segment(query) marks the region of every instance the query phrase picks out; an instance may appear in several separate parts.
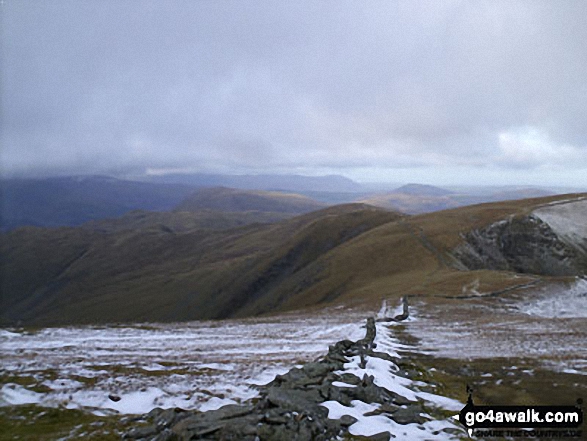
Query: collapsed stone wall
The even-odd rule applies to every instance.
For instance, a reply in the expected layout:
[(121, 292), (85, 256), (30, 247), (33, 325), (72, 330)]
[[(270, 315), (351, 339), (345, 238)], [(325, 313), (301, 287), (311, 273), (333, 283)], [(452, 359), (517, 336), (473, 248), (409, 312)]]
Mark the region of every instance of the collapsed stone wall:
[[(204, 412), (183, 410), (178, 408), (165, 410), (156, 408), (140, 419), (148, 424), (134, 429), (124, 435), (125, 439), (166, 441), (175, 440), (276, 440), (299, 441), (336, 439), (348, 432), (348, 428), (358, 420), (346, 414), (337, 420), (328, 418), (328, 410), (319, 404), (332, 399), (348, 407), (353, 400), (380, 404), (379, 411), (400, 424), (421, 423), (424, 410), (419, 402), (410, 400), (375, 384), (373, 376), (357, 377), (349, 373), (341, 373), (349, 357), (359, 356), (363, 361), (368, 357), (375, 357), (395, 362), (399, 361), (385, 353), (377, 352), (374, 343), (376, 332), (375, 319), (368, 318), (366, 328), (366, 336), (359, 341), (342, 340), (331, 346), (327, 354), (317, 362), (306, 363), (303, 367), (291, 369), (288, 373), (276, 377), (271, 383), (260, 387), (260, 397), (249, 404), (225, 406), (217, 410)], [(370, 439), (390, 439), (389, 433), (385, 432)], [(338, 387), (333, 384), (338, 381), (357, 387)]]

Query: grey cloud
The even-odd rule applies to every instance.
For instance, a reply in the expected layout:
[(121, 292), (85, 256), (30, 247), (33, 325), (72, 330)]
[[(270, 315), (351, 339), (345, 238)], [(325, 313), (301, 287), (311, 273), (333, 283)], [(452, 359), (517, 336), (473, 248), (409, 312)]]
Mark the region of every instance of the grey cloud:
[[(2, 71), (2, 161), (6, 173), (100, 172), (111, 170), (181, 167), (206, 170), (270, 172), (287, 169), (335, 169), (460, 166), (531, 169), (543, 166), (585, 163), (576, 160), (587, 148), (587, 86), (584, 80), (587, 63), (586, 3), (580, 0), (562, 2), (540, 1), (343, 2), (197, 1), (89, 1), (85, 2), (56, 0), (51, 2), (13, 1), (4, 4)], [(503, 136), (526, 128), (538, 130), (550, 144), (525, 145), (526, 152), (504, 151)], [(564, 154), (547, 154), (551, 148)]]

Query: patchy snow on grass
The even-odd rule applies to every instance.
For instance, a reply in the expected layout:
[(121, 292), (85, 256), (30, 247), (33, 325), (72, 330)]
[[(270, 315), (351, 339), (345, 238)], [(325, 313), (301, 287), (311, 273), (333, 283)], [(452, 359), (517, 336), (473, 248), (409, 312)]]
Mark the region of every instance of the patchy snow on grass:
[[(364, 319), (364, 312), (337, 309), (312, 315), (292, 313), (270, 318), (186, 323), (46, 328), (34, 333), (0, 330), (0, 375), (10, 378), (25, 377), (36, 382), (30, 386), (4, 385), (0, 391), (0, 406), (33, 403), (45, 406), (89, 409), (99, 414), (110, 413), (141, 414), (157, 407), (207, 410), (248, 400), (258, 395), (255, 385), (266, 384), (295, 365), (313, 360), (326, 354), (330, 344), (343, 339), (357, 340), (363, 336), (361, 325)], [(33, 392), (34, 386), (51, 391), (41, 393)], [(120, 398), (114, 402), (109, 396)]]
[(510, 297), (504, 296), (500, 301), (476, 299), (440, 306), (428, 305), (415, 311), (420, 317), (409, 325), (409, 334), (419, 341), (419, 352), (455, 359), (476, 359), (500, 357), (507, 358), (526, 358), (535, 360), (541, 365), (556, 372), (572, 369), (574, 373), (587, 374), (587, 360), (583, 350), (587, 336), (587, 280), (578, 278), (571, 287), (561, 284), (536, 287)]
[[(415, 381), (398, 375), (399, 367), (392, 362), (377, 358), (369, 358), (365, 370), (372, 368), (375, 376), (374, 380), (375, 384), (397, 393), (413, 401), (425, 401), (437, 407), (453, 411), (457, 410), (460, 411), (464, 405), (458, 401), (442, 396), (419, 390), (421, 386), (427, 386), (427, 384), (419, 381)], [(378, 324), (375, 342), (377, 351), (381, 351), (384, 347), (386, 353), (391, 355), (396, 354), (401, 350), (412, 349), (411, 347), (401, 344), (394, 339), (385, 325)], [(392, 353), (388, 352), (389, 348), (395, 346), (396, 350)], [(399, 391), (410, 391), (412, 394), (405, 395)]]

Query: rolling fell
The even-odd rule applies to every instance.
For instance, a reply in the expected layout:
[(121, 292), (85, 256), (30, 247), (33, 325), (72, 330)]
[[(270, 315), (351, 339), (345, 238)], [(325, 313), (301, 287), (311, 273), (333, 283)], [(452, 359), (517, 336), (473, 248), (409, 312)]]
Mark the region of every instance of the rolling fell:
[(151, 321), (173, 321), (250, 316), (286, 310), (317, 307), (328, 304), (371, 305), (406, 294), (440, 303), (452, 298), (489, 295), (587, 274), (587, 246), (585, 228), (586, 194), (578, 194), (477, 205), (414, 216), (407, 216), (360, 204), (334, 206), (270, 224), (254, 223), (230, 228), (205, 228), (196, 222), (181, 228), (156, 225), (145, 228), (20, 228), (1, 235), (2, 324), (41, 325)]

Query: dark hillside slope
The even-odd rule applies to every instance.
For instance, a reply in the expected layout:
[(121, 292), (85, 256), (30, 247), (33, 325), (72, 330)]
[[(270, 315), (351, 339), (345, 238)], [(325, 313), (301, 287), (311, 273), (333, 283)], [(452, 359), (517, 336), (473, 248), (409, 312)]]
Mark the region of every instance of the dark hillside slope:
[[(299, 294), (317, 282), (323, 275), (321, 270), (325, 267), (315, 263), (321, 258), (326, 258), (341, 245), (382, 224), (399, 219), (400, 215), (362, 206), (360, 210), (356, 210), (354, 203), (344, 206), (338, 206), (300, 217), (297, 222), (303, 222), (303, 228), (296, 228), (292, 235), (274, 247), (268, 254), (257, 261), (249, 270), (239, 274), (228, 289), (235, 302), (230, 302), (221, 311), (218, 317), (245, 316), (276, 310), (287, 301), (295, 300)], [(325, 298), (314, 298), (314, 303), (326, 300)]]
[[(223, 317), (238, 314), (241, 309), (262, 298), (267, 304), (278, 305), (281, 300), (270, 298), (281, 293), (277, 287), (286, 275), (298, 272), (319, 255), (335, 248), (345, 241), (383, 223), (398, 219), (397, 214), (359, 205), (334, 207), (270, 225), (253, 225), (225, 230), (195, 229), (177, 232), (154, 228), (105, 231), (93, 228), (61, 228), (57, 229), (21, 228), (1, 236), (2, 322), (42, 325), (55, 324), (136, 321), (165, 321)], [(280, 268), (276, 274), (270, 268)]]

